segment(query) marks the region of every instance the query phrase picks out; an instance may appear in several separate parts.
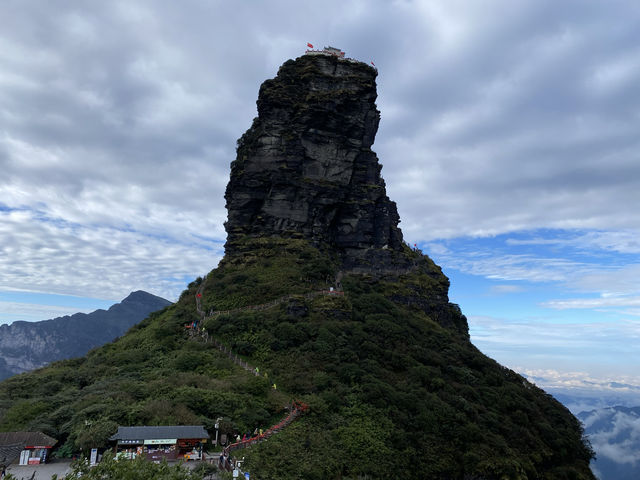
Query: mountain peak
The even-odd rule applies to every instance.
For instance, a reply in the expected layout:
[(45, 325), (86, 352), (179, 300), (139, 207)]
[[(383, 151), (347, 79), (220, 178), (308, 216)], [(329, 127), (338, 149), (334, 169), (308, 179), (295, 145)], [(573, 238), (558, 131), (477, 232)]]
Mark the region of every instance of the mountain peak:
[(162, 298), (142, 290), (138, 290), (132, 292), (119, 303), (143, 302), (156, 301), (160, 303), (164, 304), (164, 306), (169, 305), (171, 302)]
[(314, 246), (338, 253), (345, 269), (362, 268), (375, 257), (376, 263), (393, 264), (391, 252), (404, 249), (396, 205), (388, 197), (377, 156), (371, 149), (381, 116), (376, 107), (376, 70), (362, 63), (324, 55), (306, 55), (282, 64), (276, 77), (262, 83), (257, 101), (258, 115), (251, 127), (238, 141), (237, 157), (231, 165), (231, 175), (225, 196), (228, 211), (226, 252), (233, 255), (241, 252), (243, 242), (249, 238), (271, 237), (300, 238), (310, 241)]

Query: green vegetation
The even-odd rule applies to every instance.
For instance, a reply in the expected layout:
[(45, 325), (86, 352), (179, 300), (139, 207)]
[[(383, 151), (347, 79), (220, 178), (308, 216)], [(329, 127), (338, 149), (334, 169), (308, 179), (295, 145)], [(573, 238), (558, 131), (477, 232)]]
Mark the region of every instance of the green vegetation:
[(85, 457), (73, 463), (71, 472), (61, 480), (201, 480), (205, 474), (211, 472), (213, 467), (202, 465), (192, 471), (184, 466), (180, 465), (169, 466), (166, 462), (157, 464), (146, 461), (140, 457), (131, 461), (117, 461), (110, 457), (106, 457), (103, 461), (91, 469)]
[[(520, 376), (481, 354), (461, 332), (464, 319), (456, 307), (433, 297), (449, 284), (430, 260), (422, 262), (422, 267), (395, 280), (351, 275), (342, 279), (345, 295), (303, 297), (306, 292), (323, 289), (336, 270), (336, 261), (300, 240), (255, 239), (244, 246), (249, 253), (230, 256), (207, 277), (202, 300), (206, 309), (221, 310), (264, 303), (289, 293), (298, 295), (269, 309), (214, 316), (205, 322), (206, 330), (256, 366), (268, 377), (253, 377), (233, 364), (209, 343), (187, 339), (183, 325), (195, 319), (195, 292), (201, 280), (194, 282), (175, 305), (153, 315), (113, 343), (90, 352), (86, 358), (60, 362), (34, 372), (14, 377), (0, 384), (0, 427), (4, 430), (37, 429), (61, 440), (68, 452), (103, 446), (117, 425), (203, 424), (212, 431), (216, 417), (223, 417), (222, 432), (232, 434), (271, 426), (284, 415), (283, 407), (293, 398), (309, 403), (310, 411), (276, 436), (244, 452), (246, 469), (259, 479), (400, 478), (461, 479), (594, 479), (587, 467), (592, 453), (583, 443), (580, 424), (563, 406)], [(444, 319), (454, 319), (449, 327)]]

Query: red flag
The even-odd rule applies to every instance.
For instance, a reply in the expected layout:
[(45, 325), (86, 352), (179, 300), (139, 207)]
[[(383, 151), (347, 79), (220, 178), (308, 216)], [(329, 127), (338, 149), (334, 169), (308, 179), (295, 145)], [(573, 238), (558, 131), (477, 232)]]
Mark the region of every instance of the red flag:
[(309, 48), (313, 48), (313, 45), (311, 43), (307, 43), (307, 45)]
[(373, 61), (372, 60), (371, 63), (374, 67), (375, 65)]

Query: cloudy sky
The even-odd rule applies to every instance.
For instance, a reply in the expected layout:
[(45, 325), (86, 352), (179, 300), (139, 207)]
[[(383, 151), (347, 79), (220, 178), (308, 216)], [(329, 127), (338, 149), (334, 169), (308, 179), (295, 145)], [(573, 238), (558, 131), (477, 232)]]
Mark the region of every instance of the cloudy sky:
[(556, 0), (267, 2), (198, 0), (168, 1), (58, 1), (4, 0), (0, 10), (0, 322), (43, 319), (111, 305), (139, 288), (174, 301), (189, 281), (215, 267), (222, 253), (225, 214), (223, 194), (237, 139), (251, 125), (260, 82), (275, 75), (280, 64), (303, 53), (307, 43), (338, 46), (353, 57), (378, 66), (378, 106), (383, 116), (374, 148), (380, 158), (390, 197), (397, 202), (406, 240), (419, 246), (439, 263), (452, 281), (451, 297), (469, 317), (474, 344), (496, 359), (523, 372), (546, 371), (544, 378), (576, 383), (576, 378), (640, 385), (640, 158), (640, 3), (626, 1)]

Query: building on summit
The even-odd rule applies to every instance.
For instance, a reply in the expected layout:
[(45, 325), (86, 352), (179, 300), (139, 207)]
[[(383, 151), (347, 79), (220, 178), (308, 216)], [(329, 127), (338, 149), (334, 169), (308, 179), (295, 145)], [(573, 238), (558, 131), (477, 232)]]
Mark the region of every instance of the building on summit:
[[(306, 50), (305, 54), (310, 55), (327, 55), (334, 56), (340, 58), (344, 58), (346, 53), (338, 48), (329, 46), (324, 48), (323, 50), (316, 50), (310, 49)], [(312, 44), (307, 44), (310, 45)]]

